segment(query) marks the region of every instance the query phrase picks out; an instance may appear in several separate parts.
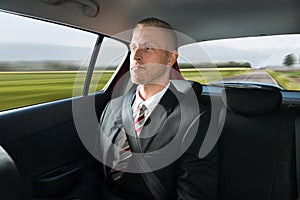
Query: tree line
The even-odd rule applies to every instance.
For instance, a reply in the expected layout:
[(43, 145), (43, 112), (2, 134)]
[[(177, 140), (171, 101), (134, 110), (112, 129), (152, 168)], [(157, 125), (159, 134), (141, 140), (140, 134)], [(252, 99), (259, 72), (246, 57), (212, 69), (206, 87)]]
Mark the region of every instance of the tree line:
[(231, 68), (235, 67), (246, 68), (251, 68), (251, 64), (248, 62), (242, 62), (231, 61), (227, 62), (217, 62), (219, 63), (208, 62), (190, 63), (180, 63), (180, 68)]
[[(0, 71), (71, 71), (86, 70), (88, 66), (84, 66), (81, 64), (75, 61), (1, 61), (0, 64)], [(115, 66), (111, 66), (101, 67), (97, 66), (97, 68), (101, 68), (107, 70), (115, 69), (117, 67)]]
[(297, 57), (293, 54), (288, 54), (288, 56), (287, 54), (283, 60), (283, 65), (287, 66), (291, 66), (297, 63), (298, 62), (299, 64), (300, 62), (300, 54), (299, 56), (299, 60), (297, 61)]

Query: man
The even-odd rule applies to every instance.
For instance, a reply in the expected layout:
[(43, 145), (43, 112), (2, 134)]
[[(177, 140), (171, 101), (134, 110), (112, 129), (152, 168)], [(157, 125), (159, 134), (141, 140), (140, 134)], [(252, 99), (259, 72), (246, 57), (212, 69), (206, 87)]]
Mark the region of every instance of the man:
[[(134, 29), (130, 47), (130, 73), (131, 81), (137, 86), (121, 97), (112, 100), (107, 106), (101, 117), (99, 127), (99, 143), (96, 147), (98, 160), (105, 164), (104, 168), (97, 168), (103, 171), (98, 177), (97, 190), (102, 199), (140, 199), (147, 200), (158, 199), (164, 200), (171, 199), (194, 200), (217, 199), (217, 161), (216, 148), (205, 157), (200, 159), (198, 154), (209, 124), (209, 113), (205, 108), (190, 100), (189, 96), (192, 92), (184, 94), (176, 90), (170, 80), (170, 72), (178, 57), (177, 48), (177, 41), (175, 33), (169, 24), (156, 18), (149, 18), (139, 22)], [(91, 191), (97, 186), (91, 186)], [(87, 199), (95, 198), (90, 195)]]

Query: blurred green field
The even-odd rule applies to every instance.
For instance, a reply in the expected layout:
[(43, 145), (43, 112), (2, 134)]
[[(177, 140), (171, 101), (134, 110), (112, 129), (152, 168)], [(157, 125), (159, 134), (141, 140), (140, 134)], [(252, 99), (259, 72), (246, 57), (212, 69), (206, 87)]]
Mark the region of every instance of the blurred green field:
[[(0, 72), (0, 110), (5, 110), (46, 102), (57, 100), (80, 95), (83, 88), (83, 84), (85, 79), (85, 72), (80, 73), (76, 71), (65, 71), (45, 72), (41, 71), (39, 72)], [(187, 79), (197, 81), (203, 84), (225, 77), (236, 75), (249, 72), (250, 69), (245, 69), (241, 68), (231, 69), (220, 69), (216, 70), (210, 69), (203, 69), (199, 70), (193, 69), (183, 69), (182, 72), (183, 76)], [(95, 75), (91, 91), (95, 91), (95, 86), (97, 91), (102, 89), (113, 73), (113, 71), (98, 71)], [(74, 84), (76, 79), (75, 87)], [(73, 93), (74, 88), (75, 92)]]
[(289, 68), (287, 69), (268, 69), (266, 70), (270, 76), (271, 76), (276, 80), (279, 85), (287, 90), (295, 91), (299, 91), (300, 89), (300, 69), (298, 68)]
[[(58, 72), (0, 72), (0, 110), (6, 110), (25, 106), (30, 105), (57, 100), (80, 95), (82, 91), (86, 73), (84, 72), (62, 72), (56, 71)], [(98, 72), (97, 75), (101, 75), (101, 80), (97, 86), (97, 90), (102, 89), (113, 73), (113, 71), (106, 72)]]
[(199, 82), (202, 84), (206, 84), (213, 81), (232, 76), (240, 75), (248, 73), (252, 71), (252, 69), (250, 68), (240, 68), (236, 67), (238, 68), (217, 68), (219, 69), (213, 68), (208, 68), (188, 69), (181, 69), (181, 72), (185, 79), (194, 81)]

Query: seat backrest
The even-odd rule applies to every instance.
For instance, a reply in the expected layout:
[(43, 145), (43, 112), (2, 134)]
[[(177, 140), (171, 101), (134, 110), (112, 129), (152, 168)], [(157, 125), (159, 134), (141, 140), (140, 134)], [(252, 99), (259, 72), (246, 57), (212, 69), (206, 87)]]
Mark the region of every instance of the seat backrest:
[(181, 92), (186, 94), (187, 93), (192, 89), (194, 90), (192, 91), (194, 91), (196, 95), (201, 95), (202, 91), (202, 85), (199, 83), (194, 81), (186, 80), (170, 80), (170, 82), (174, 85), (177, 90)]
[(295, 199), (296, 195), (296, 187), (294, 137), (293, 123), (290, 123), (290, 119), (282, 113), (280, 107), (282, 99), (280, 91), (271, 89), (253, 89), (230, 88), (224, 90), (222, 94), (222, 98), (227, 111), (224, 125), (219, 142), (219, 199), (242, 200), (291, 199)]
[(22, 199), (21, 184), (20, 176), (16, 167), (13, 160), (12, 159), (4, 149), (0, 146), (0, 199), (3, 200), (17, 200)]

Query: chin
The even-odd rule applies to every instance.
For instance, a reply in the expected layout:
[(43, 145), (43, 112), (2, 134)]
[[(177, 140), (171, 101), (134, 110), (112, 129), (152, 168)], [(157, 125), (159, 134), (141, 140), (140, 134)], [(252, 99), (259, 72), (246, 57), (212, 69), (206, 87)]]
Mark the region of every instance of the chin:
[(142, 84), (146, 84), (146, 81), (144, 80), (139, 79), (135, 78), (131, 78), (131, 81), (135, 84), (141, 85)]

